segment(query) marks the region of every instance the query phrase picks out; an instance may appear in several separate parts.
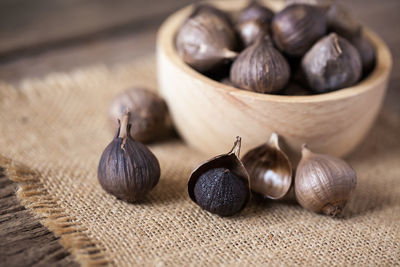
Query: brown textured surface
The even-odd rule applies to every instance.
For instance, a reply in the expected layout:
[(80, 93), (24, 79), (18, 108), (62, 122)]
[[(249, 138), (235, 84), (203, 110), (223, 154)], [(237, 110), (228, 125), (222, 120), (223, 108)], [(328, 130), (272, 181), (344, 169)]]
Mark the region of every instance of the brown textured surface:
[[(286, 203), (261, 203), (253, 202), (237, 216), (228, 219), (215, 216), (203, 211), (189, 200), (186, 190), (186, 180), (192, 169), (205, 158), (175, 139), (150, 147), (160, 160), (162, 176), (159, 184), (142, 205), (132, 205), (117, 200), (103, 191), (97, 182), (96, 168), (100, 154), (113, 135), (107, 130), (107, 104), (111, 96), (138, 79), (147, 84), (154, 85), (154, 58), (145, 58), (132, 63), (122, 64), (111, 69), (101, 66), (77, 70), (68, 74), (52, 74), (43, 79), (24, 81), (18, 89), (5, 84), (0, 86), (0, 123), (11, 126), (2, 130), (2, 155), (28, 165), (22, 169), (3, 158), (2, 163), (9, 171), (10, 178), (19, 182), (22, 186), (18, 194), (25, 205), (44, 217), (43, 223), (61, 237), (60, 242), (72, 251), (80, 263), (97, 263), (110, 262), (118, 265), (147, 264), (186, 265), (194, 261), (200, 264), (264, 263), (277, 264), (284, 262), (288, 264), (378, 264), (396, 265), (400, 259), (400, 227), (397, 223), (400, 219), (400, 186), (398, 181), (400, 148), (397, 137), (400, 133), (398, 116), (383, 110), (374, 129), (360, 148), (349, 160), (358, 174), (358, 186), (343, 219), (337, 220), (311, 213), (294, 204)], [(25, 133), (22, 138), (18, 138), (18, 133)]]
[(42, 226), (37, 217), (23, 207), (15, 194), (17, 188), (17, 184), (6, 178), (3, 174), (4, 170), (0, 168), (0, 222), (1, 226), (0, 237), (1, 242), (0, 244), (1, 266), (43, 266), (56, 263), (60, 266), (78, 266), (71, 255), (58, 243), (58, 239), (49, 230)]
[[(15, 84), (19, 84), (18, 80), (24, 77), (41, 77), (48, 72), (70, 70), (77, 66), (103, 62), (107, 64), (134, 59), (136, 57), (153, 49), (156, 26), (141, 30), (133, 35), (131, 31), (126, 31), (116, 36), (100, 36), (100, 38), (89, 38), (55, 47), (46, 47), (38, 52), (35, 50), (21, 55), (6, 62), (0, 62), (0, 79), (10, 81)], [(2, 197), (0, 234), (3, 246), (0, 250), (0, 262), (9, 265), (27, 265), (39, 258), (44, 259), (40, 265), (58, 262), (57, 257), (47, 256), (56, 239), (53, 234), (48, 233), (49, 239), (36, 235), (30, 225), (36, 225), (39, 221), (21, 206), (17, 204), (15, 197), (11, 197), (9, 192)], [(400, 107), (398, 103), (400, 95), (398, 88), (400, 80), (400, 73), (397, 60), (400, 56), (400, 38), (392, 26), (398, 24), (399, 18), (397, 12), (400, 3), (396, 0), (386, 1), (384, 5), (377, 1), (371, 0), (356, 0), (343, 3), (350, 8), (356, 16), (360, 18), (381, 36), (388, 44), (392, 51), (394, 59), (394, 69), (392, 74), (391, 83), (386, 101), (386, 106), (385, 118), (394, 123), (399, 121)], [(358, 186), (369, 189), (371, 197), (361, 192), (362, 199), (367, 199), (364, 203), (360, 203), (360, 212), (369, 212), (382, 209), (394, 201), (380, 191), (385, 191), (388, 185), (382, 186), (382, 182), (370, 182)], [(387, 131), (386, 126), (390, 126), (391, 122), (386, 122), (384, 128), (374, 128), (371, 135), (378, 148), (379, 141), (378, 137)], [(10, 182), (5, 178), (0, 178), (5, 180), (0, 183), (1, 192), (6, 192)], [(5, 252), (15, 243), (17, 253), (12, 255)], [(392, 151), (391, 147), (381, 146), (379, 155), (385, 154), (385, 151)], [(359, 235), (369, 238), (373, 236), (360, 231)], [(36, 245), (29, 245), (24, 237), (28, 237)], [(374, 171), (375, 179), (380, 181), (381, 175)], [(43, 227), (38, 225), (37, 232), (46, 231)], [(356, 250), (359, 243), (349, 242)], [(8, 207), (15, 205), (12, 209), (4, 208), (3, 203)], [(389, 158), (394, 153), (390, 152), (385, 156)], [(63, 265), (65, 261), (60, 259), (59, 265)], [(52, 258), (54, 261), (45, 261)], [(398, 182), (393, 184), (398, 187)], [(59, 254), (65, 254), (65, 250)], [(343, 259), (350, 256), (342, 256)], [(135, 47), (134, 51), (129, 49)], [(2, 220), (7, 217), (7, 221)], [(14, 226), (19, 226), (17, 230)], [(386, 240), (382, 240), (383, 245)], [(70, 264), (68, 260), (66, 265)]]

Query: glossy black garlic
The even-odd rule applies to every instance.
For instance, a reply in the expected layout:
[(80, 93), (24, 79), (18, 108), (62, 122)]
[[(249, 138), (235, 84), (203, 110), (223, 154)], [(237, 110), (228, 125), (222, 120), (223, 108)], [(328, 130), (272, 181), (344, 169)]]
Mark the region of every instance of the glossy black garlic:
[(129, 133), (131, 125), (128, 123), (129, 119), (129, 112), (123, 118), (115, 137), (102, 153), (98, 168), (98, 178), (99, 182), (105, 191), (115, 196), (119, 199), (129, 202), (136, 202), (142, 200), (149, 191), (156, 186), (160, 177), (160, 168), (158, 160), (152, 152), (144, 145), (132, 139)]
[(302, 69), (307, 79), (308, 84), (313, 91), (320, 93), (328, 92), (353, 85), (360, 79), (362, 69), (360, 56), (356, 48), (343, 38), (334, 33), (332, 33), (317, 42), (305, 55), (302, 60)]
[(244, 208), (250, 198), (249, 179), (247, 172), (239, 158), (241, 142), (240, 136), (238, 137), (233, 148), (229, 153), (218, 156), (202, 164), (194, 170), (190, 176), (188, 183), (188, 194), (193, 201), (202, 208), (212, 213), (222, 216), (231, 216), (237, 213)]
[(303, 4), (294, 4), (288, 6), (284, 9), (275, 15), (272, 21), (272, 30), (274, 42), (281, 51), (290, 56), (299, 57), (305, 54), (315, 41), (325, 35), (326, 31), (326, 20), (325, 15), (322, 9), (315, 6)]
[(240, 88), (260, 93), (275, 93), (282, 89), (287, 83), (290, 77), (290, 68), (288, 63), (284, 56), (274, 47), (272, 41), (268, 36), (257, 38), (257, 41), (242, 51), (231, 67), (230, 76), (231, 81)]
[(273, 11), (255, 1), (251, 1), (249, 5), (240, 12), (235, 27), (240, 37), (242, 43), (245, 47), (249, 45), (255, 41), (259, 36), (264, 36), (269, 34), (270, 30), (270, 24), (272, 19), (274, 15)]
[(185, 63), (186, 63), (195, 69), (201, 72), (211, 71), (223, 65), (226, 60), (230, 60), (236, 57), (237, 53), (233, 51), (235, 49), (237, 41), (235, 33), (231, 24), (228, 22), (226, 17), (218, 14), (223, 12), (215, 8), (202, 6), (202, 7), (196, 9), (188, 19), (183, 23), (178, 32), (176, 39), (176, 45), (178, 53)]

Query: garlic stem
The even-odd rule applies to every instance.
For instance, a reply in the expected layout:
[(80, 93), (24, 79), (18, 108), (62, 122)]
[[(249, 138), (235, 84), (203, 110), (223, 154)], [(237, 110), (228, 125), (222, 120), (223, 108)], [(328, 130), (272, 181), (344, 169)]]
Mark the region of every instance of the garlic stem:
[(340, 55), (343, 53), (343, 52), (340, 46), (338, 37), (335, 33), (335, 35), (332, 35), (333, 41), (333, 45), (339, 56)]
[(234, 51), (228, 49), (224, 49), (222, 54), (223, 58), (230, 59), (236, 58), (238, 55), (238, 53)]
[(125, 151), (125, 145), (128, 133), (128, 124), (130, 115), (131, 114), (127, 111), (123, 117), (122, 116), (122, 120), (120, 126), (119, 138), (123, 139), (121, 146), (121, 149)]
[(241, 138), (242, 137), (238, 136), (237, 135), (236, 140), (234, 144), (234, 147), (232, 149), (229, 153), (230, 154), (234, 154), (239, 158), (240, 158), (240, 154), (241, 142)]
[(310, 149), (309, 149), (307, 144), (305, 142), (302, 146), (302, 148), (301, 152), (303, 157), (308, 155), (312, 153)]
[(278, 142), (278, 138), (279, 138), (277, 133), (275, 132), (273, 132), (270, 137), (269, 142), (269, 143), (275, 147), (279, 147)]

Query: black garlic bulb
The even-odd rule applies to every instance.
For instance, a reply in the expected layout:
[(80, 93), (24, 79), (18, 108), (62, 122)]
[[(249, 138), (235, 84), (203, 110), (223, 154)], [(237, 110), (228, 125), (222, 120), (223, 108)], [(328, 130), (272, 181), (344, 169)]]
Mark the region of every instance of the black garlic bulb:
[(234, 59), (237, 55), (237, 53), (233, 51), (236, 45), (236, 36), (232, 26), (227, 22), (225, 18), (217, 15), (215, 11), (211, 12), (204, 8), (194, 12), (183, 24), (179, 30), (176, 39), (176, 45), (177, 51), (183, 61), (195, 69), (201, 72), (207, 72), (219, 67), (227, 60)]
[(230, 78), (232, 82), (240, 88), (261, 93), (275, 93), (282, 89), (287, 83), (290, 77), (290, 68), (288, 62), (284, 57), (273, 45), (272, 41), (268, 36), (264, 36), (242, 51), (232, 65), (230, 73)]
[[(226, 168), (215, 168), (207, 171), (200, 176), (197, 181), (194, 188), (194, 194), (198, 205), (211, 212), (223, 216), (227, 216), (232, 215), (242, 209), (244, 204), (247, 200), (248, 194), (248, 189), (243, 180)], [(210, 194), (214, 195), (218, 199), (216, 200), (210, 198)]]
[(284, 9), (275, 15), (272, 21), (272, 25), (271, 27), (274, 41), (278, 48), (286, 54), (290, 56), (297, 57), (304, 55), (311, 46), (320, 38), (326, 34), (326, 18), (323, 9), (315, 6), (303, 4), (294, 4), (288, 6)]
[(274, 12), (268, 8), (262, 5), (257, 1), (252, 0), (243, 10), (241, 10), (237, 18), (237, 22), (240, 23), (253, 20), (257, 20), (263, 23), (269, 24), (274, 16)]
[(354, 47), (356, 48), (360, 55), (362, 64), (362, 72), (364, 76), (370, 73), (373, 69), (375, 65), (375, 56), (376, 58), (375, 52), (375, 48), (370, 40), (362, 33), (359, 35), (355, 36), (350, 39), (349, 40)]
[(136, 141), (147, 143), (155, 140), (165, 133), (166, 133), (169, 127), (168, 118), (168, 109), (164, 100), (153, 92), (145, 88), (137, 87), (133, 88), (130, 88), (115, 96), (110, 106), (109, 113), (110, 122), (113, 130), (118, 129), (118, 119), (122, 117), (127, 111), (130, 112), (129, 123), (130, 124), (135, 126), (130, 128), (130, 134)]
[(347, 39), (350, 39), (356, 36), (359, 36), (361, 32), (361, 24), (351, 16), (349, 12), (343, 7), (336, 3), (332, 3), (328, 8), (326, 12), (327, 23), (328, 31), (337, 33), (339, 35)]
[(302, 158), (297, 168), (294, 185), (296, 198), (301, 206), (317, 213), (321, 213), (332, 216), (336, 216), (340, 215), (350, 197), (355, 189), (357, 182), (356, 173), (346, 162), (341, 159), (332, 156), (314, 153), (309, 150), (306, 145), (303, 145), (302, 152)]
[(229, 153), (218, 156), (202, 164), (194, 170), (190, 176), (188, 183), (188, 194), (193, 201), (202, 208), (212, 213), (222, 216), (231, 216), (237, 213), (244, 208), (250, 198), (249, 178), (247, 172), (239, 158), (241, 142), (240, 136), (238, 137), (232, 149)]
[(262, 37), (269, 34), (269, 24), (260, 22), (259, 20), (250, 20), (248, 21), (242, 22), (236, 25), (236, 30), (238, 33), (240, 37), (243, 46), (246, 47), (253, 43), (258, 37)]
[(255, 41), (259, 36), (263, 36), (269, 34), (269, 30), (271, 21), (275, 13), (268, 8), (260, 4), (256, 1), (251, 1), (248, 6), (241, 10), (238, 16), (237, 21), (235, 28), (239, 35), (243, 45), (246, 47)]
[(268, 142), (249, 151), (246, 154), (242, 159), (244, 165), (249, 174), (251, 190), (261, 195), (266, 198), (275, 199), (281, 199), (289, 192), (292, 182), (292, 169), (291, 164), (286, 154), (280, 149), (278, 141), (278, 135), (273, 132)]
[(360, 56), (356, 48), (345, 39), (334, 33), (332, 33), (317, 42), (305, 55), (302, 60), (302, 69), (309, 85), (312, 90), (318, 93), (322, 93), (331, 91), (350, 86), (354, 84), (360, 79), (362, 68)]
[(152, 152), (144, 145), (132, 139), (129, 133), (131, 125), (129, 123), (129, 112), (123, 117), (116, 135), (109, 145), (107, 146), (102, 154), (98, 167), (98, 178), (99, 182), (105, 191), (115, 196), (119, 199), (129, 202), (136, 202), (142, 200), (149, 191), (156, 186), (160, 177), (160, 168), (158, 160)]

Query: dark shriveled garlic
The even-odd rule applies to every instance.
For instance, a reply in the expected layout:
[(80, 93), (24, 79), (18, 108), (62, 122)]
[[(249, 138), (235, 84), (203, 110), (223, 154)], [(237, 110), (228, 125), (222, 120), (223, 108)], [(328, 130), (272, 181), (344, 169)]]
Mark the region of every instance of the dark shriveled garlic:
[(325, 35), (326, 31), (326, 21), (324, 13), (321, 8), (314, 6), (302, 4), (294, 4), (288, 6), (277, 14), (275, 16), (272, 21), (272, 27), (273, 38), (278, 48), (289, 56), (299, 57), (305, 54), (308, 49), (312, 46), (315, 41)]
[(269, 24), (265, 24), (261, 22), (258, 20), (249, 20), (236, 25), (236, 30), (238, 33), (240, 37), (242, 44), (246, 47), (253, 43), (257, 38), (261, 36), (261, 37), (269, 34)]
[(98, 178), (99, 182), (105, 191), (115, 196), (119, 199), (129, 202), (136, 202), (141, 200), (158, 183), (160, 176), (160, 168), (158, 160), (152, 152), (144, 145), (132, 139), (129, 133), (131, 125), (128, 123), (129, 119), (129, 112), (123, 118), (119, 128), (112, 142), (107, 146), (102, 154), (98, 167)]
[(357, 180), (355, 171), (344, 161), (338, 158), (327, 155), (313, 153), (303, 144), (302, 153), (302, 158), (297, 168), (294, 185), (296, 198), (300, 205), (305, 208), (312, 211), (332, 216), (336, 216), (341, 213), (356, 187)]
[(360, 23), (353, 18), (347, 11), (344, 7), (336, 3), (332, 3), (329, 7), (326, 13), (328, 30), (331, 32), (334, 32), (343, 37), (347, 39), (350, 39), (356, 36), (359, 36), (361, 32), (361, 27)]
[(274, 15), (274, 12), (268, 8), (262, 5), (257, 1), (252, 1), (250, 2), (248, 6), (247, 6), (239, 13), (237, 21), (240, 23), (253, 20), (257, 20), (261, 22), (262, 23), (270, 23)]
[(248, 174), (239, 158), (241, 139), (238, 137), (232, 149), (229, 153), (218, 156), (202, 164), (194, 170), (190, 176), (188, 183), (188, 193), (191, 199), (202, 208), (210, 212), (223, 216), (231, 216), (243, 209), (250, 197), (249, 180)]
[(287, 61), (273, 45), (272, 42), (268, 36), (264, 36), (259, 39), (240, 53), (238, 57), (234, 62), (231, 68), (230, 75), (230, 79), (234, 84), (243, 89), (261, 93), (273, 93), (278, 91), (286, 85), (290, 76), (290, 68)]
[(110, 124), (111, 124), (114, 131), (118, 126), (117, 121), (128, 111), (130, 112), (129, 123), (135, 127), (131, 127), (130, 134), (132, 138), (140, 142), (147, 142), (154, 141), (164, 133), (165, 133), (168, 127), (167, 123), (168, 111), (167, 105), (163, 99), (153, 92), (144, 88), (130, 88), (115, 96), (111, 104), (109, 111)]
[(375, 65), (375, 48), (369, 39), (366, 38), (362, 32), (360, 35), (355, 36), (350, 39), (349, 40), (354, 47), (356, 48), (360, 55), (362, 64), (362, 72), (364, 76), (371, 72)]
[(249, 5), (240, 12), (238, 16), (237, 22), (235, 28), (239, 35), (244, 46), (247, 46), (254, 42), (259, 36), (263, 36), (269, 34), (269, 30), (271, 21), (274, 15), (273, 11), (264, 6), (263, 6), (256, 1), (251, 1)]
[(223, 17), (219, 16), (214, 12), (206, 11), (210, 9), (200, 9), (200, 11), (194, 12), (183, 24), (179, 30), (176, 39), (176, 45), (178, 53), (184, 62), (201, 72), (209, 71), (220, 66), (227, 59), (234, 59), (238, 54), (232, 50), (236, 47), (236, 37), (232, 27)]
[(356, 83), (360, 79), (362, 69), (360, 56), (356, 48), (343, 38), (334, 33), (332, 33), (317, 42), (305, 55), (302, 60), (302, 69), (307, 79), (308, 84), (312, 90), (319, 93), (323, 93), (350, 86)]
[(253, 191), (262, 195), (263, 197), (273, 199), (281, 199), (287, 194), (291, 187), (292, 181), (292, 168), (289, 159), (279, 146), (278, 141), (278, 135), (273, 132), (268, 142), (249, 151), (242, 159), (244, 165), (249, 174), (250, 180), (250, 186)]

